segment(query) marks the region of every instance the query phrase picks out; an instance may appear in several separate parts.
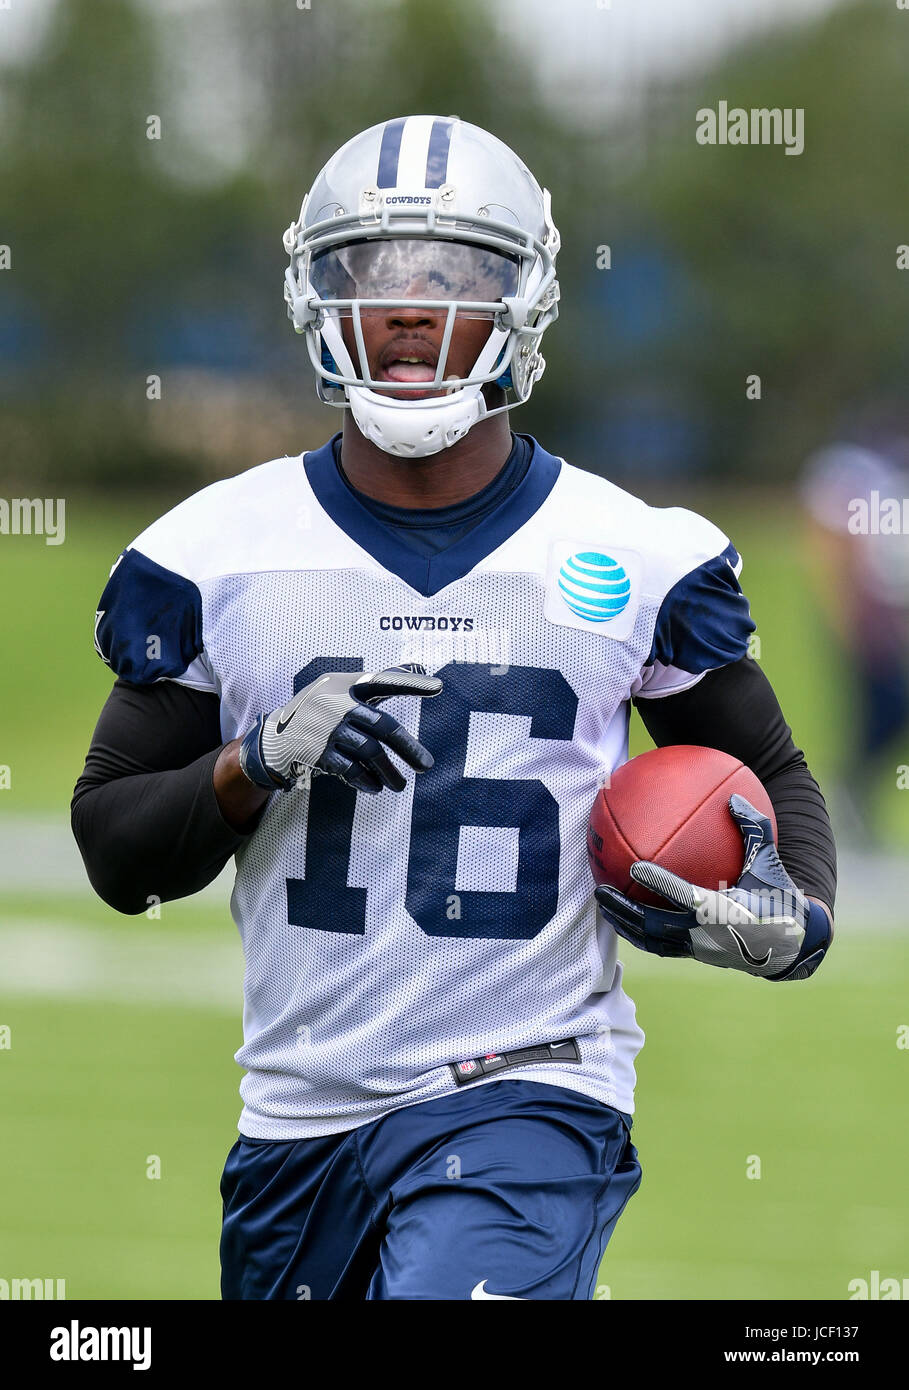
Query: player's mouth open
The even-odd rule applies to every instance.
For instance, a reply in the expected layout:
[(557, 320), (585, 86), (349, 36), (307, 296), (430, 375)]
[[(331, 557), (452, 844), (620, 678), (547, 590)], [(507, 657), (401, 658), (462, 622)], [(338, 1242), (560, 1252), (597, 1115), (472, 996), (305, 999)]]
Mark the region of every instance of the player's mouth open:
[[(429, 346), (414, 347), (410, 350), (403, 346), (390, 346), (382, 355), (377, 373), (378, 380), (401, 384), (434, 383), (439, 355)], [(422, 399), (440, 392), (429, 390), (393, 393), (400, 399)]]
[(415, 357), (400, 357), (392, 360), (382, 368), (379, 375), (384, 380), (403, 383), (432, 382), (435, 376), (435, 368), (426, 361)]

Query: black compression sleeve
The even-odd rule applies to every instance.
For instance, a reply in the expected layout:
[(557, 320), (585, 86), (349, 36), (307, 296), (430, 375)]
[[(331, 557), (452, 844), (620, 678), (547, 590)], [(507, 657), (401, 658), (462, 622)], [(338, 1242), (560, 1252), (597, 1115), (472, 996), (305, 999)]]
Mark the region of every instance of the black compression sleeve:
[(691, 689), (661, 698), (637, 698), (633, 702), (656, 745), (693, 744), (720, 749), (740, 759), (764, 783), (777, 819), (779, 855), (794, 882), (805, 894), (817, 898), (833, 908), (836, 885), (836, 852), (832, 829), (823, 796), (799, 748), (795, 744), (772, 687), (756, 661), (747, 657), (707, 673)]
[(91, 882), (99, 896), (121, 913), (143, 913), (156, 899), (163, 902), (195, 893), (212, 881), (248, 836), (237, 833), (223, 818), (213, 789), (213, 769), (222, 745), (218, 697), (165, 681), (140, 687), (118, 679), (101, 713), (82, 773), (76, 785), (71, 808), (72, 828)]

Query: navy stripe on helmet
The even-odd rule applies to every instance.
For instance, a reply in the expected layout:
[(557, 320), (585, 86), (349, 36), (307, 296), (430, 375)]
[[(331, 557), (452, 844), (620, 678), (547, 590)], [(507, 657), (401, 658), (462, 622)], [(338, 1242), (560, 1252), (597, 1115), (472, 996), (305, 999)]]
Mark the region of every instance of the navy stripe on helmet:
[(396, 186), (401, 143), (406, 117), (388, 121), (384, 127), (380, 149), (376, 183), (378, 188), (387, 188)]
[(435, 120), (432, 127), (428, 146), (425, 187), (430, 188), (438, 188), (446, 181), (449, 152), (453, 121)]

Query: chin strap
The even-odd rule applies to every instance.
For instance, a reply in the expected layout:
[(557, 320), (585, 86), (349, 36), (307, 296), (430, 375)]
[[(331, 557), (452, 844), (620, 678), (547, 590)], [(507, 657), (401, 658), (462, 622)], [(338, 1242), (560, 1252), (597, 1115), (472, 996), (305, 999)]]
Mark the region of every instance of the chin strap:
[(383, 451), (396, 456), (411, 458), (427, 457), (440, 452), (458, 442), (488, 412), (481, 385), (461, 389), (447, 397), (434, 397), (414, 403), (410, 408), (402, 409), (400, 401), (392, 405), (374, 392), (360, 387), (347, 387), (347, 395), (352, 415), (361, 433)]

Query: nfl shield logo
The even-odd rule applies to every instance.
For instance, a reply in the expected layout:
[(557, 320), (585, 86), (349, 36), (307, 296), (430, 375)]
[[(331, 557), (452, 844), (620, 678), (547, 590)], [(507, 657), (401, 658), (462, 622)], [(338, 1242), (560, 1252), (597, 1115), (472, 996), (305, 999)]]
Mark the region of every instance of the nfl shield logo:
[(462, 1075), (470, 1075), (477, 1070), (477, 1063), (471, 1059), (466, 1061), (462, 1061), (457, 1064), (457, 1070)]

